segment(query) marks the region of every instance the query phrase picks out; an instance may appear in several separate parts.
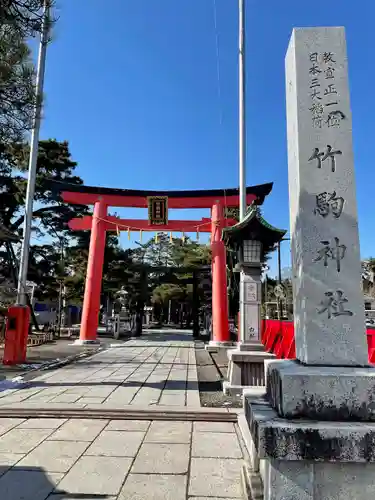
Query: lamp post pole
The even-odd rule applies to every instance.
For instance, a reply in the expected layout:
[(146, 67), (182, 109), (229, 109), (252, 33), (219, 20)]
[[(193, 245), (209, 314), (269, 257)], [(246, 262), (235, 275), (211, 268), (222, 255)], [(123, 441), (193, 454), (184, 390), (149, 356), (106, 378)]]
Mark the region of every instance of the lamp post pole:
[(38, 60), (36, 84), (36, 98), (33, 125), (31, 136), (28, 177), (26, 197), (24, 225), (19, 272), (17, 292), (17, 304), (22, 305), (27, 305), (26, 288), (31, 232), (34, 194), (35, 188), (38, 148), (42, 106), (46, 53), (48, 39), (49, 23), (50, 0), (44, 0), (43, 15)]
[[(278, 284), (281, 285), (282, 279), (281, 257), (281, 242), (286, 241), (290, 241), (290, 238), (284, 238), (279, 241), (277, 246), (278, 252)], [(282, 301), (279, 297), (277, 300), (278, 304), (278, 319), (281, 320), (282, 318), (282, 313), (281, 309), (282, 305)]]
[[(239, 0), (239, 202), (240, 222), (245, 218), (247, 208), (246, 193), (246, 132), (245, 109), (245, 0)], [(240, 271), (240, 341), (244, 342), (246, 338), (246, 326), (245, 285), (245, 276), (243, 271)]]
[(62, 336), (61, 335), (61, 331), (63, 312), (64, 306), (63, 308), (64, 298), (64, 279), (63, 279), (65, 263), (64, 254), (64, 242), (63, 238), (59, 238), (60, 248), (60, 263), (62, 276), (60, 276), (59, 290), (58, 303), (58, 322), (57, 327), (58, 337)]
[(239, 0), (239, 195), (240, 221), (242, 221), (246, 214), (247, 205), (246, 200), (246, 144), (245, 99), (245, 0)]

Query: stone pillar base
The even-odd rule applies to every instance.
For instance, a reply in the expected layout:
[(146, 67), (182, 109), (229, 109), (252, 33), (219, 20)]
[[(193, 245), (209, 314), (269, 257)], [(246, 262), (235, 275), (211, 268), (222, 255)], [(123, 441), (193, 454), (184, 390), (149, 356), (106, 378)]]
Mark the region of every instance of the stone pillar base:
[(244, 389), (254, 387), (265, 387), (265, 369), (264, 364), (266, 360), (275, 359), (275, 355), (265, 352), (263, 345), (263, 350), (254, 350), (252, 351), (244, 350), (245, 345), (244, 344), (239, 348), (234, 350), (228, 351), (228, 358), (229, 362), (228, 369), (228, 381), (224, 382), (223, 387), (223, 391), (225, 395), (236, 394), (242, 394)]
[(226, 349), (226, 350), (235, 348), (237, 344), (235, 342), (227, 341), (222, 341), (224, 342), (218, 341), (210, 341), (209, 343), (205, 345), (205, 350), (209, 352), (218, 352), (219, 350)]
[(256, 341), (252, 342), (239, 342), (237, 345), (237, 350), (242, 351), (240, 352), (255, 351), (260, 351), (264, 352), (264, 346), (261, 342), (257, 342)]
[(251, 500), (264, 500), (264, 493), (263, 484), (259, 474), (255, 473), (246, 463), (242, 465), (241, 474), (241, 484), (244, 498)]
[(264, 489), (263, 500), (273, 500), (285, 498), (293, 498), (307, 500), (321, 499), (340, 500), (367, 500), (373, 496), (375, 489), (375, 424), (367, 422), (327, 421), (315, 421), (307, 419), (288, 420), (281, 418), (266, 399), (245, 394), (244, 399), (245, 415), (253, 444), (251, 451), (251, 462), (259, 465), (252, 468), (249, 478), (258, 482), (261, 477)]
[(276, 409), (280, 417), (289, 419), (304, 418), (321, 421), (342, 421), (346, 420), (355, 421), (375, 422), (375, 406), (374, 402), (375, 386), (375, 367), (359, 367), (313, 366), (304, 365), (295, 360), (275, 360), (267, 363), (267, 397), (272, 407)]
[(84, 345), (100, 345), (101, 341), (97, 339), (95, 340), (90, 340), (78, 339), (74, 341), (73, 345), (81, 346)]

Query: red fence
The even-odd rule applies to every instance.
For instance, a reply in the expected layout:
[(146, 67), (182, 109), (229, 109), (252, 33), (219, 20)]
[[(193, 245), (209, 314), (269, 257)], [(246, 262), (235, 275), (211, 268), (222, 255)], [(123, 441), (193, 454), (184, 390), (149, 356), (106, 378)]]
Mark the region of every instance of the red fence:
[[(294, 332), (294, 322), (274, 320), (262, 320), (262, 342), (265, 346), (267, 351), (276, 355), (277, 358), (282, 359), (295, 359), (296, 355)], [(369, 362), (371, 363), (375, 363), (375, 329), (367, 329), (367, 335)]]

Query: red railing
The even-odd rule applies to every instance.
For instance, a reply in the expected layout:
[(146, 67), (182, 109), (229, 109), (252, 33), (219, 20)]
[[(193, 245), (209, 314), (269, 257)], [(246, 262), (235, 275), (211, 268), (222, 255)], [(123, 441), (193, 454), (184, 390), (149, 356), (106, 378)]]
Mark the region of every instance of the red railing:
[[(262, 342), (268, 352), (275, 354), (278, 359), (295, 359), (296, 355), (294, 333), (294, 324), (290, 321), (268, 320), (262, 320)], [(367, 329), (368, 354), (370, 363), (375, 363), (375, 329)]]

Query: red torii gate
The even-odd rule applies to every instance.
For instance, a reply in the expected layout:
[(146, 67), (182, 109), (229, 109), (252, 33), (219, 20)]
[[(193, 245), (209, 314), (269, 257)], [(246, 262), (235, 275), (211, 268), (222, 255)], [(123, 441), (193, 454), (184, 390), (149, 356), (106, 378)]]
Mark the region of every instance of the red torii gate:
[[(138, 231), (142, 230), (156, 232), (160, 231), (179, 232), (211, 232), (212, 266), (212, 316), (213, 342), (229, 342), (228, 312), (226, 270), (226, 253), (225, 246), (221, 239), (223, 227), (233, 225), (236, 221), (224, 217), (224, 207), (239, 207), (239, 189), (225, 189), (182, 191), (154, 191), (128, 190), (77, 185), (54, 181), (52, 189), (59, 191), (63, 201), (67, 203), (94, 206), (93, 216), (72, 219), (68, 226), (73, 230), (91, 230), (90, 242), (80, 335), (80, 342), (87, 343), (96, 341), (100, 306), (100, 300), (106, 232), (119, 230)], [(211, 219), (205, 218), (200, 221), (188, 220), (172, 220), (164, 224), (152, 225), (148, 220), (122, 219), (108, 215), (108, 207), (124, 207), (147, 208), (149, 197), (168, 197), (168, 209), (205, 208), (211, 209)], [(266, 197), (271, 191), (273, 184), (269, 183), (247, 188), (247, 204), (249, 205), (254, 201), (261, 205)]]

